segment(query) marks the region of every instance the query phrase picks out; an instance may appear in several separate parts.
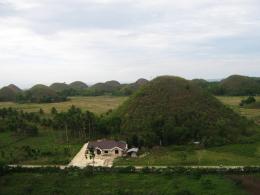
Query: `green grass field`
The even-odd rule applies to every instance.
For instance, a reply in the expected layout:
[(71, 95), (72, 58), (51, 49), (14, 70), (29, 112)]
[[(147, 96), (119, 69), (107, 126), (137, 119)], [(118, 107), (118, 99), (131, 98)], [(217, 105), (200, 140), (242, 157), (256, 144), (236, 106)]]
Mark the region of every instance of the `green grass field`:
[(104, 113), (110, 109), (113, 109), (117, 107), (128, 98), (126, 97), (122, 97), (102, 96), (98, 96), (96, 97), (71, 97), (69, 101), (57, 103), (49, 103), (37, 104), (33, 103), (19, 104), (11, 102), (0, 102), (0, 108), (6, 107), (10, 107), (15, 108), (19, 110), (23, 110), (27, 112), (37, 112), (40, 110), (38, 109), (43, 109), (46, 113), (50, 113), (51, 109), (54, 107), (59, 111), (65, 111), (67, 110), (73, 105), (80, 108), (84, 111), (88, 110), (97, 114), (99, 114)]
[(67, 164), (79, 150), (82, 146), (82, 142), (75, 140), (70, 140), (69, 146), (65, 141), (65, 137), (64, 132), (55, 131), (51, 130), (41, 129), (38, 136), (34, 137), (26, 137), (16, 136), (9, 132), (0, 133), (0, 160), (10, 164), (43, 164), (47, 165), (50, 164)]
[(226, 165), (235, 166), (260, 165), (260, 142), (256, 143), (250, 144), (238, 144), (228, 145), (220, 147), (216, 147), (205, 149), (196, 150), (196, 149), (189, 148), (186, 146), (174, 146), (164, 147), (148, 150), (143, 153), (147, 155), (136, 158), (120, 158), (115, 161), (115, 165), (119, 165), (154, 166), (182, 166), (186, 165), (215, 166)]
[(71, 195), (88, 194), (104, 195), (129, 194), (147, 194), (154, 195), (158, 194), (181, 195), (188, 195), (192, 194), (197, 195), (217, 194), (228, 195), (239, 195), (248, 194), (239, 186), (238, 186), (232, 181), (223, 176), (215, 175), (202, 175), (201, 177), (197, 177), (184, 175), (179, 175), (169, 176), (156, 174), (116, 173), (98, 173), (94, 175), (84, 175), (72, 172), (67, 174), (61, 173), (15, 173), (0, 177), (0, 194), (13, 194), (11, 195), (22, 194), (67, 194)]

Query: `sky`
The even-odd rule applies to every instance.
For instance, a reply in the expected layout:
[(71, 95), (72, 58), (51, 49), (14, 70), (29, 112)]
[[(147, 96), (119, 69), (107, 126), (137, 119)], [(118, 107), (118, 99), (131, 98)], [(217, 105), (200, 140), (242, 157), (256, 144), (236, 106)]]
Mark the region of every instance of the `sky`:
[(116, 0), (0, 0), (0, 86), (14, 83), (21, 87), (25, 88), (37, 83), (50, 84), (54, 82), (69, 82), (79, 80), (89, 83), (101, 82), (109, 80), (117, 80), (121, 82), (132, 82), (140, 78), (151, 79), (159, 75), (175, 75), (190, 79), (196, 78), (213, 79), (223, 78), (233, 74), (239, 74), (251, 76), (260, 76), (260, 0), (255, 0)]

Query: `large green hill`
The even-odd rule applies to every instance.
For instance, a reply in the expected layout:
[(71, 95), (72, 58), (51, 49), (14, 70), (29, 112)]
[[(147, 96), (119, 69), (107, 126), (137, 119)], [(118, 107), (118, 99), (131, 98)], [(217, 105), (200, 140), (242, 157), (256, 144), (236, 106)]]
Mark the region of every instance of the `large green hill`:
[(194, 141), (198, 141), (207, 145), (212, 145), (230, 143), (235, 141), (242, 135), (246, 135), (249, 123), (246, 119), (241, 117), (230, 109), (226, 107), (214, 97), (204, 90), (192, 82), (179, 77), (167, 76), (162, 76), (151, 81), (140, 89), (115, 111), (113, 116), (119, 118), (121, 122), (121, 133), (131, 139), (138, 139), (146, 145), (171, 144), (185, 143)]

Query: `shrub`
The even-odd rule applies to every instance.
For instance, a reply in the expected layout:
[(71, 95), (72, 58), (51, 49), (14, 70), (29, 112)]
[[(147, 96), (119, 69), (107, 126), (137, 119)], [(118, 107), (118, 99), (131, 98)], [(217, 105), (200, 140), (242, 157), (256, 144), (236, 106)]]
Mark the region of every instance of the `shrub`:
[(242, 106), (254, 103), (256, 102), (256, 99), (252, 96), (250, 96), (246, 99), (241, 100), (240, 104), (238, 105)]

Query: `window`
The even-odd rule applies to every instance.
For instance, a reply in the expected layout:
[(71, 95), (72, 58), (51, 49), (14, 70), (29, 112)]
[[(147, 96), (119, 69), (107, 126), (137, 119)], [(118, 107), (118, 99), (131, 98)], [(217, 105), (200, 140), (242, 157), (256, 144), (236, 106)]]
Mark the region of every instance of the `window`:
[(104, 151), (105, 154), (108, 154), (108, 151)]
[(119, 154), (119, 151), (117, 150), (115, 150), (115, 154)]
[(101, 150), (97, 149), (96, 151), (97, 155), (100, 155), (101, 154)]

